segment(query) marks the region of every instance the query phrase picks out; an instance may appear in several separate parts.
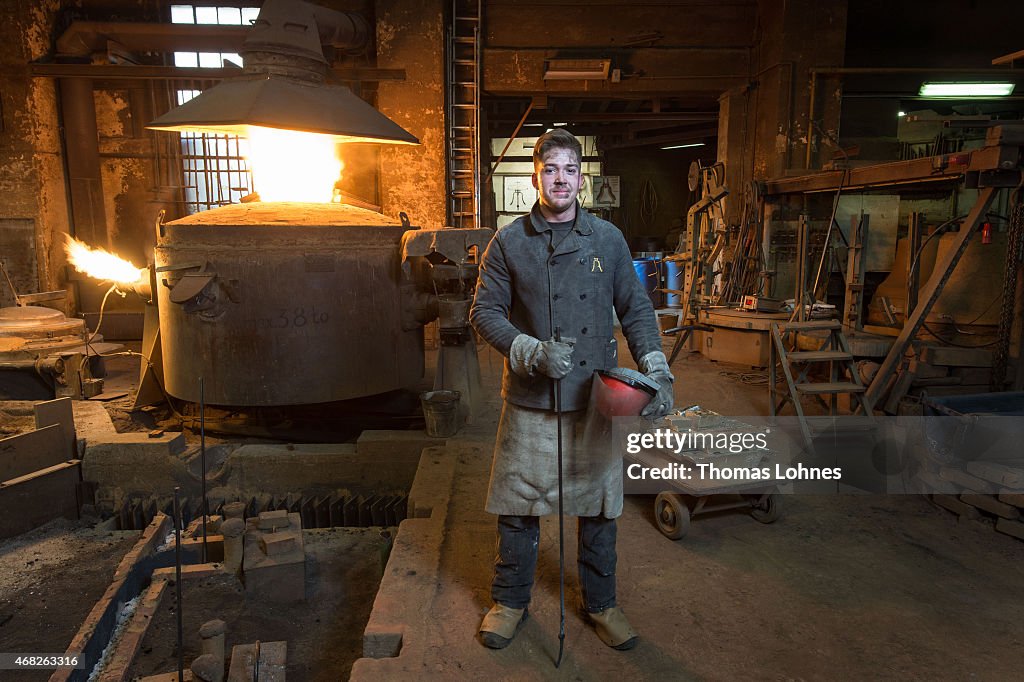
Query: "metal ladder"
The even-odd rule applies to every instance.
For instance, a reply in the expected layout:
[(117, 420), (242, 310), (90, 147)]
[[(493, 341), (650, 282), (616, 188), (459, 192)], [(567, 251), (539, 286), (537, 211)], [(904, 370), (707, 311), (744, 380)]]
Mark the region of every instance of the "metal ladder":
[(479, 144), (480, 36), (481, 0), (452, 0), (449, 30), (446, 43), (447, 66), (446, 120), (447, 124), (446, 151), (448, 225), (467, 229), (479, 227), (480, 201)]
[[(809, 445), (813, 440), (801, 402), (802, 396), (812, 396), (824, 402), (823, 396), (830, 395), (828, 407), (832, 416), (836, 416), (838, 412), (838, 394), (850, 394), (851, 406), (855, 400), (857, 404), (854, 414), (861, 412), (870, 421), (873, 415), (873, 406), (865, 394), (866, 390), (854, 363), (848, 341), (842, 333), (840, 320), (812, 320), (771, 324), (772, 341), (770, 345), (769, 372), (770, 416), (775, 417), (787, 403), (792, 403), (799, 420), (803, 437)], [(796, 335), (801, 331), (827, 331), (828, 335), (817, 350), (809, 351), (787, 350), (787, 344), (796, 347)], [(824, 382), (812, 382), (808, 376), (811, 368), (828, 362), (829, 379)], [(789, 391), (779, 400), (776, 382), (776, 363), (781, 365)], [(849, 381), (840, 380), (840, 368), (846, 368), (850, 377)]]

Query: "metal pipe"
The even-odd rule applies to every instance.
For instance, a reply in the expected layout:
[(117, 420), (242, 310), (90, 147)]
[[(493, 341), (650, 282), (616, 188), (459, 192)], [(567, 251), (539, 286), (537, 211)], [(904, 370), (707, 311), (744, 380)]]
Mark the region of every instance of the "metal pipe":
[(65, 368), (63, 359), (59, 357), (44, 357), (34, 360), (12, 360), (0, 361), (0, 371), (33, 371), (41, 376), (48, 375), (54, 375), (63, 373)]
[(88, 243), (109, 249), (99, 156), (96, 115), (93, 97), (93, 82), (88, 79), (70, 79), (61, 81), (60, 86), (62, 112), (64, 123), (64, 141), (70, 191), (73, 223), (76, 237)]
[(836, 224), (836, 215), (844, 181), (849, 171), (844, 170), (842, 179), (841, 179), (834, 198), (833, 206), (824, 242), (824, 247), (815, 276), (813, 287), (811, 291), (812, 305), (816, 298), (826, 258), (829, 252), (834, 227)]
[(202, 525), (202, 557), (203, 563), (207, 563), (207, 525), (209, 513), (206, 485), (206, 474), (205, 421), (204, 378), (200, 376), (199, 381), (200, 403), (200, 431), (201, 441), (200, 445), (201, 465), (201, 487), (203, 516)]
[(106, 52), (109, 41), (114, 41), (128, 51), (193, 51), (238, 52), (249, 30), (249, 26), (232, 26), (212, 24), (203, 25), (163, 23), (81, 21), (74, 21), (56, 40), (56, 51), (58, 55), (66, 56), (87, 57), (96, 52)]
[(485, 178), (484, 182), (489, 181), (498, 166), (501, 163), (512, 143), (516, 138), (518, 134), (528, 117), (533, 107), (534, 103), (532, 98), (527, 108), (515, 129), (498, 158), (490, 169)]

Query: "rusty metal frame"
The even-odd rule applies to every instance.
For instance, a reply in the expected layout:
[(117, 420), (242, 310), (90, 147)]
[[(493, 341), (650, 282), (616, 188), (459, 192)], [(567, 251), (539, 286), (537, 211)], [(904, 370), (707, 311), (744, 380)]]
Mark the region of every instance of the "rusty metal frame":
[(964, 252), (973, 234), (983, 220), (999, 189), (1017, 186), (1021, 181), (1022, 150), (1024, 146), (1024, 126), (997, 125), (989, 129), (985, 147), (977, 150), (841, 170), (813, 172), (806, 175), (775, 179), (766, 183), (765, 197), (773, 197), (834, 191), (841, 186), (844, 191), (952, 184), (968, 180), (980, 187), (979, 196), (961, 227), (952, 249), (937, 263), (928, 282), (918, 294), (918, 303), (913, 310), (906, 310), (904, 326), (863, 397), (871, 404), (877, 404), (901, 362), (904, 353), (922, 325)]
[(969, 242), (974, 233), (983, 220), (999, 188), (987, 187), (980, 191), (976, 202), (962, 225), (952, 248), (943, 255), (941, 260), (936, 262), (933, 273), (919, 296), (919, 303), (905, 321), (903, 329), (895, 341), (866, 392), (866, 398), (873, 404), (877, 404), (890, 378), (902, 361), (903, 355), (938, 299), (945, 285), (966, 249)]

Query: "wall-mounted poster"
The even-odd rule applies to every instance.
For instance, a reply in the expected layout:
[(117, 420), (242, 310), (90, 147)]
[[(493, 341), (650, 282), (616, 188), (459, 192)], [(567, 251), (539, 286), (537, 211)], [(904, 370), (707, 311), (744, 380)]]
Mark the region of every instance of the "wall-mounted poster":
[(619, 176), (594, 176), (592, 186), (593, 197), (591, 205), (595, 208), (616, 208), (620, 207), (620, 180)]
[(503, 204), (502, 211), (509, 213), (524, 213), (530, 210), (537, 198), (537, 192), (532, 185), (531, 176), (504, 176), (503, 187)]

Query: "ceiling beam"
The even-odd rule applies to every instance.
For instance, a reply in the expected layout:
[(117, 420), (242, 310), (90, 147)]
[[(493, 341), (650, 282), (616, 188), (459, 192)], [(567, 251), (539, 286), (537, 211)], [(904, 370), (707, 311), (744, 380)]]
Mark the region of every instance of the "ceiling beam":
[(719, 129), (715, 126), (671, 134), (619, 140), (605, 142), (601, 146), (602, 150), (659, 145), (684, 144), (698, 142), (702, 142), (706, 139), (717, 135)]
[[(528, 122), (543, 122), (551, 120), (563, 121), (569, 123), (598, 122), (625, 122), (630, 123), (639, 121), (648, 122), (664, 121), (669, 122), (709, 122), (718, 120), (718, 111), (682, 112), (644, 112), (640, 111), (628, 112), (560, 113), (548, 111), (542, 111), (530, 116)], [(489, 116), (489, 121), (497, 123), (518, 121), (518, 117), (514, 118), (510, 116), (498, 114)]]

